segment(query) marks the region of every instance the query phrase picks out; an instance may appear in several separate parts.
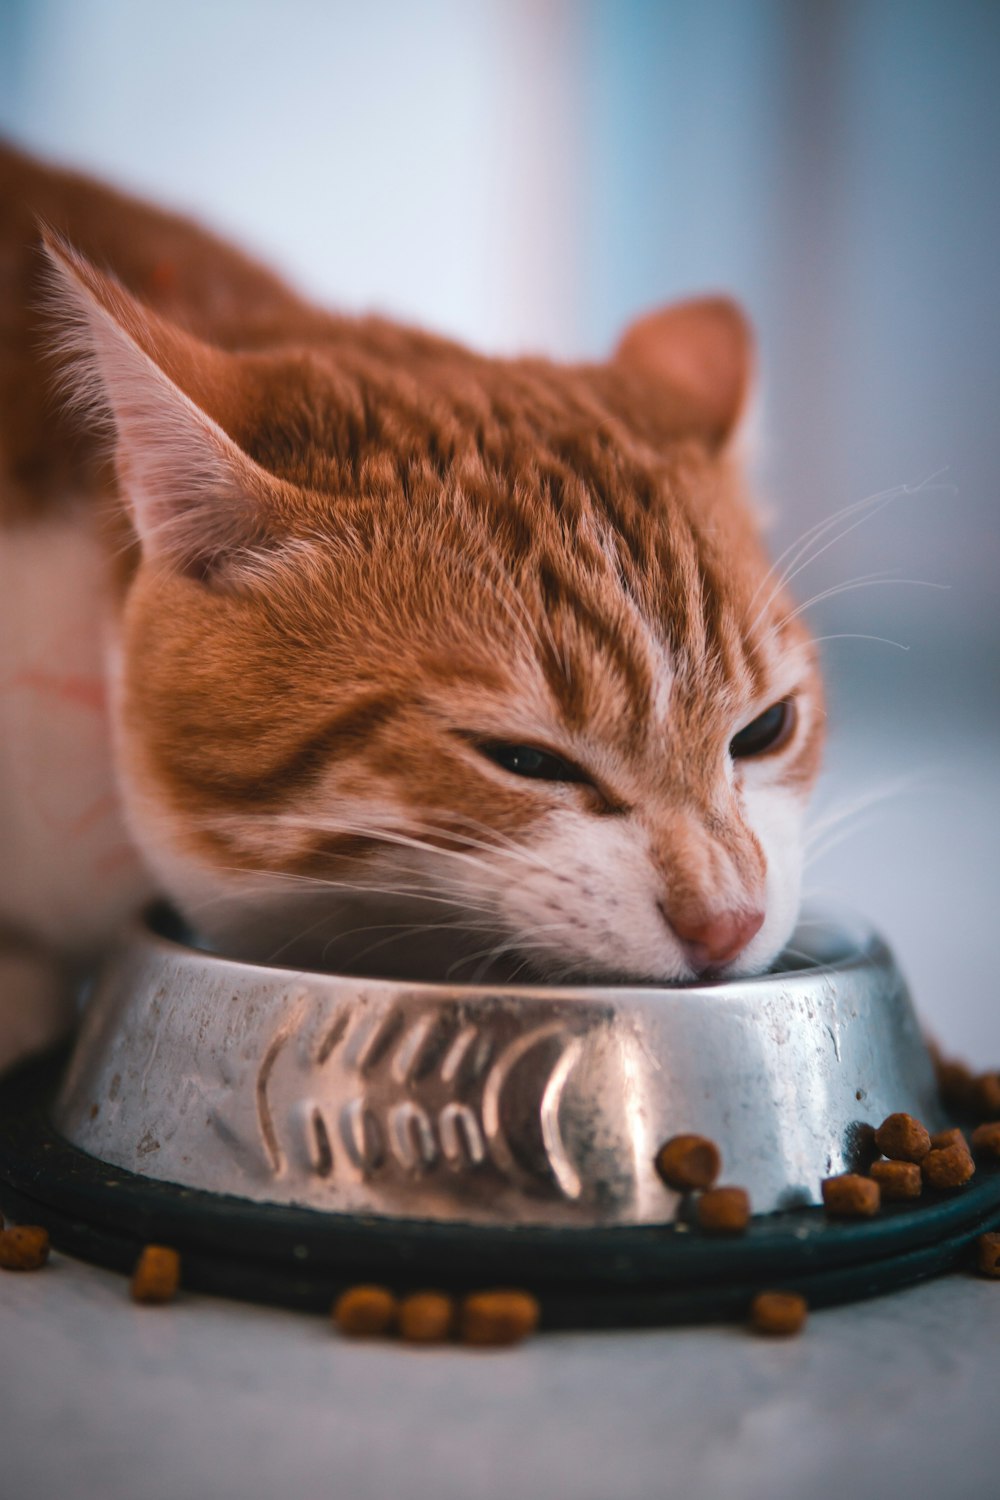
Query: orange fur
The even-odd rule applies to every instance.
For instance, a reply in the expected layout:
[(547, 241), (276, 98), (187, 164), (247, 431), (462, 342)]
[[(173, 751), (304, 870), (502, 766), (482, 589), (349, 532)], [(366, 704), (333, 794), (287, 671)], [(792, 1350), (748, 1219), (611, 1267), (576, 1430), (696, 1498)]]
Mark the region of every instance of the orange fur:
[[(309, 306), (268, 273), (190, 224), (9, 152), (0, 152), (0, 475), (0, 522), (28, 526), (82, 493), (117, 560), (112, 688), (117, 774), (133, 839), (160, 886), (222, 942), (390, 968), (388, 948), (369, 960), (356, 934), (381, 916), (405, 965), (430, 932), (443, 969), (461, 952), (510, 950), (542, 971), (682, 978), (693, 961), (670, 924), (706, 928), (720, 916), (760, 909), (764, 927), (729, 970), (764, 965), (789, 934), (797, 904), (800, 812), (820, 761), (823, 709), (813, 650), (781, 591), (769, 598), (768, 568), (728, 442), (749, 385), (750, 341), (742, 315), (723, 298), (687, 303), (636, 324), (609, 363), (566, 367), (538, 359), (490, 360), (430, 335), (374, 319), (346, 319)], [(795, 698), (800, 722), (788, 745), (756, 760), (732, 762), (727, 749), (736, 731), (783, 698)], [(548, 782), (513, 775), (479, 753), (492, 739), (542, 747), (581, 767), (587, 780)], [(73, 399), (54, 407), (42, 348), (49, 342)]]

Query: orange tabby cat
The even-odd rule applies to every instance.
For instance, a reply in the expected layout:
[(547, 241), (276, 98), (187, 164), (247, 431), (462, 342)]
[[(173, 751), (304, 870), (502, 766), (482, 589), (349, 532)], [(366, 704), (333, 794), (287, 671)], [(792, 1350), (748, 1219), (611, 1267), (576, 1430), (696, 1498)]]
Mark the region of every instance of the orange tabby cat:
[(249, 955), (389, 972), (411, 969), (466, 978), (507, 954), (509, 973), (674, 979), (760, 971), (782, 948), (798, 913), (804, 803), (818, 767), (824, 715), (809, 637), (770, 577), (729, 443), (749, 385), (750, 339), (742, 314), (722, 298), (687, 302), (637, 323), (608, 363), (564, 368), (541, 359), (493, 360), (387, 321), (338, 317), (305, 303), (270, 274), (192, 225), (4, 149), (0, 154), (0, 1054), (6, 1060), (45, 1042), (66, 1022), (66, 972), (101, 949), (138, 904), (160, 891), (218, 944)]

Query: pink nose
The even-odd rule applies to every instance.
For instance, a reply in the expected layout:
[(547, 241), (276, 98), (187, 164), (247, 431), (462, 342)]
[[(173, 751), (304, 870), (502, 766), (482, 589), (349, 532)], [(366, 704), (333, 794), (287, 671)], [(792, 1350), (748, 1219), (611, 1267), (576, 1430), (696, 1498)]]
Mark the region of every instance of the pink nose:
[(710, 916), (682, 913), (668, 915), (669, 923), (682, 943), (690, 963), (698, 974), (722, 966), (734, 958), (747, 946), (763, 925), (765, 914), (760, 911), (728, 911)]

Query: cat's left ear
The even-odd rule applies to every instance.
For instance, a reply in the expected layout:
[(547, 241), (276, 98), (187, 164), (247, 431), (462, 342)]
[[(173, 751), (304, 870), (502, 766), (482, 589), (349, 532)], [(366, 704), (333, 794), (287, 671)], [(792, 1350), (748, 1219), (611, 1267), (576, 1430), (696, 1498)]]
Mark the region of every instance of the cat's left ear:
[(714, 446), (724, 445), (735, 431), (744, 412), (752, 382), (754, 365), (754, 340), (749, 321), (736, 302), (717, 295), (680, 302), (641, 318), (627, 329), (614, 354), (614, 363), (640, 373), (661, 385), (673, 426), (695, 432)]
[(291, 501), (292, 488), (260, 467), (227, 433), (222, 422), (238, 409), (242, 391), (239, 358), (208, 346), (162, 318), (56, 237), (44, 234), (42, 243), (51, 267), (51, 300), (57, 331), (57, 351), (64, 361), (60, 379), (69, 400), (88, 420), (109, 423), (114, 429), (116, 468), (144, 558), (191, 577), (212, 581), (238, 573), (240, 555), (261, 547), (279, 533), (281, 516)]

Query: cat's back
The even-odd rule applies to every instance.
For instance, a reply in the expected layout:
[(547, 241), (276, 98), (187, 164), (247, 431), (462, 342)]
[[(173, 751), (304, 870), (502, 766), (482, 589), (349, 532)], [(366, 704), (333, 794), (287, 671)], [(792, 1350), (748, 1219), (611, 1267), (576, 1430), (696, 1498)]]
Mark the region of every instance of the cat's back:
[(192, 222), (75, 173), (48, 166), (0, 141), (0, 522), (22, 519), (56, 505), (66, 493), (101, 480), (99, 456), (89, 433), (79, 431), (53, 395), (57, 365), (51, 351), (55, 333), (48, 308), (46, 263), (39, 245), (42, 225), (66, 240), (95, 264), (107, 270), (146, 305), (220, 347), (250, 348), (309, 339), (318, 315), (270, 271)]

